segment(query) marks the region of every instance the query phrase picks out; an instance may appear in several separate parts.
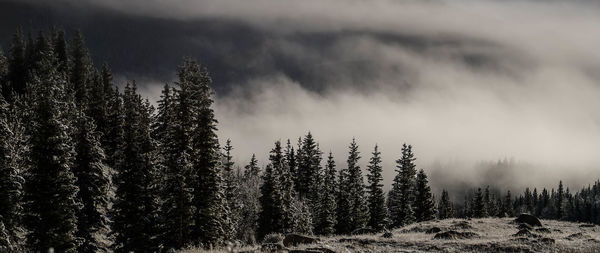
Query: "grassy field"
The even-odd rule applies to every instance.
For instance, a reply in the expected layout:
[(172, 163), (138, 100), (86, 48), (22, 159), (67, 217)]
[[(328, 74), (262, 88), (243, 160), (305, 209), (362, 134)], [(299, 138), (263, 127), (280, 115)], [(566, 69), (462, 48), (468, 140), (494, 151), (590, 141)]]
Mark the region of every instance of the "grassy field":
[[(586, 224), (547, 220), (542, 220), (543, 230), (537, 227), (516, 236), (520, 230), (519, 225), (514, 223), (512, 218), (487, 218), (483, 219), (452, 219), (419, 223), (393, 230), (391, 238), (383, 238), (382, 233), (366, 235), (321, 237), (318, 243), (293, 247), (287, 247), (289, 251), (298, 251), (319, 248), (322, 253), (326, 249), (335, 252), (600, 252), (600, 227)], [(190, 249), (182, 251), (187, 253), (204, 252), (261, 252), (261, 245), (256, 245), (237, 248), (226, 248), (210, 251), (195, 249)], [(448, 231), (463, 232), (467, 239), (435, 239), (437, 229), (442, 233)]]

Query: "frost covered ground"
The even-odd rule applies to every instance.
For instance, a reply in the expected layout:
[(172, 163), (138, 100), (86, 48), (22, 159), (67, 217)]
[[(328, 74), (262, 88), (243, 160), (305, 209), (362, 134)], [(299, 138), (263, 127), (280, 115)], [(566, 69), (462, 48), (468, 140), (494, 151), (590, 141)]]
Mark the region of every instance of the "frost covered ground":
[[(278, 252), (600, 252), (600, 227), (588, 224), (546, 220), (542, 220), (543, 228), (536, 227), (527, 229), (513, 222), (514, 218), (486, 218), (469, 220), (459, 219), (452, 219), (419, 223), (393, 230), (391, 238), (384, 238), (382, 233), (366, 235), (321, 237), (318, 243), (288, 247)], [(209, 252), (264, 252), (260, 245), (214, 250)], [(456, 231), (458, 236), (463, 235), (471, 238), (463, 239), (435, 239), (436, 235), (448, 231)], [(191, 253), (196, 252), (207, 252), (202, 250), (190, 249), (181, 252)]]

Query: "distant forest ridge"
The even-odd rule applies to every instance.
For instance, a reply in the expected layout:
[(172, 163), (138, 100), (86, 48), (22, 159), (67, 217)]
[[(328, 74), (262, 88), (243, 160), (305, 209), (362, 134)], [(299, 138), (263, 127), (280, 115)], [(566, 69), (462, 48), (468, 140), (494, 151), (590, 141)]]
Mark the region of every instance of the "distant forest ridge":
[(528, 212), (542, 218), (595, 223), (600, 225), (600, 181), (574, 192), (559, 183), (557, 189), (527, 189), (522, 193), (493, 194), (486, 186), (474, 190), (460, 203), (453, 203), (446, 189), (435, 198), (424, 170), (417, 170), (412, 146), (404, 143), (401, 156), (396, 162), (396, 174), (390, 191), (384, 192), (380, 149), (374, 146), (365, 170), (358, 165), (361, 157), (356, 140), (350, 141), (346, 165), (336, 164), (332, 153), (324, 154), (310, 132), (298, 139), (297, 143), (276, 141), (269, 154), (268, 165), (261, 169), (255, 156), (242, 168), (234, 164), (232, 141), (220, 144), (217, 135), (218, 120), (212, 108), (214, 95), (208, 70), (194, 60), (185, 58), (177, 70), (178, 81), (164, 87), (156, 108), (138, 93), (135, 81), (129, 82), (122, 91), (113, 82), (108, 64), (97, 69), (90, 57), (83, 35), (78, 32), (68, 43), (63, 31), (55, 29), (26, 37), (20, 29), (16, 31), (7, 52), (0, 52), (0, 251), (46, 251), (51, 248), (59, 252), (143, 252), (182, 248), (188, 246), (215, 247), (234, 241), (252, 244), (272, 233), (298, 233), (322, 235), (349, 234), (359, 231), (383, 231), (422, 221), (460, 217), (507, 217)]

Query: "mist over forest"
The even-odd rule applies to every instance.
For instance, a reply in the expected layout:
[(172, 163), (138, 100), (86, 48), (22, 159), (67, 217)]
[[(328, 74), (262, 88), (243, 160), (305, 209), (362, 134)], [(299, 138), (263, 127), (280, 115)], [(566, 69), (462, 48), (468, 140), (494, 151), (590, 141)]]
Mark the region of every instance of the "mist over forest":
[[(236, 240), (253, 244), (273, 233), (295, 232), (318, 235), (347, 235), (366, 228), (379, 232), (433, 219), (507, 217), (528, 213), (544, 219), (599, 223), (600, 109), (600, 4), (590, 0), (480, 0), (171, 0), (0, 0), (0, 207), (0, 253), (4, 249), (64, 249), (90, 252), (172, 248), (218, 246)], [(67, 227), (57, 238), (44, 237), (43, 219)], [(46, 211), (48, 196), (60, 196), (55, 204), (66, 208)], [(27, 245), (17, 243), (27, 237)]]

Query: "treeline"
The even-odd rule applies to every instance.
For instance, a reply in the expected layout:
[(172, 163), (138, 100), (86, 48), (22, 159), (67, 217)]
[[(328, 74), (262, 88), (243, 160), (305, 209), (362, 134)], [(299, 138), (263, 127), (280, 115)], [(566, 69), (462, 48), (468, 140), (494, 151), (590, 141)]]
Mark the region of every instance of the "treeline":
[(541, 218), (562, 220), (600, 224), (600, 181), (596, 181), (593, 185), (586, 187), (575, 193), (570, 192), (569, 188), (564, 188), (562, 181), (560, 181), (556, 190), (553, 188), (549, 190), (544, 187), (539, 193), (536, 187), (532, 192), (530, 188), (526, 188), (522, 194), (512, 198), (510, 190), (502, 197), (492, 193), (487, 186), (484, 191), (480, 188), (465, 197), (464, 203), (457, 214), (457, 217), (472, 217), (476, 218), (491, 217), (508, 217), (523, 213), (529, 213)]
[(331, 152), (325, 155), (310, 132), (295, 143), (275, 141), (266, 167), (261, 169), (255, 156), (243, 168), (234, 163), (231, 140), (220, 146), (217, 134), (217, 121), (212, 108), (213, 100), (212, 82), (207, 70), (192, 59), (185, 59), (178, 69), (176, 82), (165, 85), (156, 108), (140, 96), (133, 80), (121, 90), (114, 84), (108, 64), (96, 69), (92, 61), (82, 35), (78, 33), (68, 42), (63, 31), (55, 30), (26, 38), (19, 29), (14, 35), (6, 57), (0, 49), (0, 83), (2, 90), (0, 98), (0, 252), (31, 251), (46, 252), (50, 247), (59, 252), (148, 252), (192, 246), (213, 247), (236, 241), (253, 243), (270, 233), (293, 232), (324, 235), (380, 231), (436, 218), (510, 216), (520, 212), (530, 212), (546, 218), (599, 222), (599, 183), (573, 194), (561, 189), (528, 192), (514, 199), (509, 194), (501, 198), (485, 190), (479, 190), (465, 200), (464, 207), (452, 204), (448, 191), (442, 191), (439, 201), (435, 201), (425, 172), (416, 168), (412, 146), (404, 144), (396, 164), (396, 175), (389, 193), (384, 191), (380, 150), (374, 147), (364, 171), (359, 165), (361, 157), (356, 140), (350, 142), (345, 164), (337, 165)]

